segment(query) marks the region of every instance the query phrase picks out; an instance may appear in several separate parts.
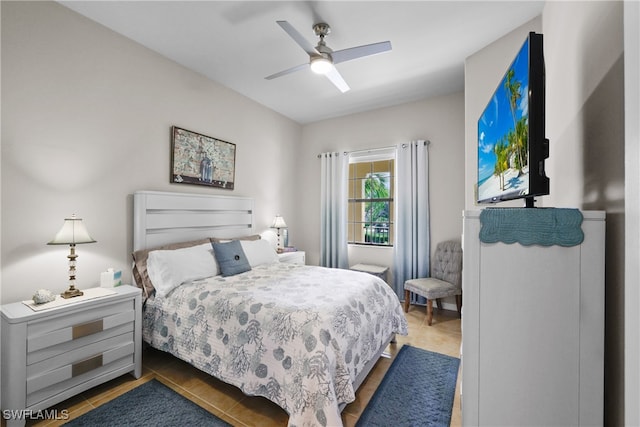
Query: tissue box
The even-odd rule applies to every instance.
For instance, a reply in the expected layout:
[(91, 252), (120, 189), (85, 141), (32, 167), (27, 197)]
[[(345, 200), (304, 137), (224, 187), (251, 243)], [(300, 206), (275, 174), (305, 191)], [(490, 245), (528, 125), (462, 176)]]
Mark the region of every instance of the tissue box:
[(100, 274), (100, 287), (116, 287), (122, 285), (122, 271), (115, 271), (110, 267), (108, 270)]
[(113, 286), (116, 287), (122, 285), (122, 271), (115, 271), (113, 275)]

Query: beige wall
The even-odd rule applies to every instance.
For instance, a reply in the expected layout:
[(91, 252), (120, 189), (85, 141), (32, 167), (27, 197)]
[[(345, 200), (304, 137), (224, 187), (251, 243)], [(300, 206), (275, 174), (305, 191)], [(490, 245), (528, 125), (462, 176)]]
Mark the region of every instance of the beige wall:
[[(308, 263), (317, 264), (319, 259), (320, 183), (320, 161), (316, 154), (331, 151), (352, 151), (387, 147), (417, 139), (426, 139), (432, 141), (429, 148), (430, 168), (429, 174), (430, 182), (431, 232), (432, 252), (437, 241), (449, 239), (460, 239), (462, 227), (464, 173), (462, 169), (464, 152), (463, 93), (449, 95), (324, 121), (307, 125), (303, 129), (304, 155), (299, 158), (299, 199), (303, 214), (309, 225), (303, 235), (294, 237), (296, 245), (306, 250)], [(391, 248), (349, 246), (349, 265), (363, 262), (391, 266), (393, 257)]]
[[(625, 402), (624, 406), (625, 414), (624, 422), (626, 426), (640, 425), (640, 407), (637, 403), (640, 399), (640, 327), (640, 318), (638, 310), (640, 303), (640, 265), (637, 261), (640, 257), (640, 167), (625, 167), (625, 334), (624, 345), (625, 349), (624, 392)], [(624, 52), (625, 112), (625, 164), (637, 166), (640, 162), (640, 2), (624, 2)]]
[(467, 59), (465, 73), (466, 176), (465, 183), (465, 207), (474, 210), (473, 187), (476, 171), (476, 120), (528, 31), (543, 32), (546, 67), (546, 135), (550, 142), (550, 156), (546, 163), (546, 171), (551, 180), (550, 195), (538, 198), (537, 206), (554, 207), (573, 207), (589, 210), (603, 210), (607, 211), (606, 246), (605, 395), (605, 425), (624, 425), (624, 158), (623, 11), (622, 2), (547, 2), (541, 16), (508, 34)]
[(586, 209), (605, 210), (607, 214), (606, 238), (605, 339), (605, 425), (624, 425), (624, 244), (625, 240), (624, 223), (624, 71), (623, 48), (623, 2), (550, 2), (545, 7), (543, 14), (543, 31), (550, 42), (546, 43), (547, 65), (547, 134), (553, 146), (548, 164), (548, 173), (551, 179), (550, 206), (574, 206)]
[[(154, 190), (250, 196), (255, 198), (256, 232), (268, 228), (275, 214), (281, 213), (292, 227), (297, 227), (294, 200), (295, 175), (293, 168), (281, 166), (294, 164), (301, 137), (300, 125), (165, 58), (53, 2), (2, 2), (2, 303), (29, 299), (35, 290), (42, 288), (60, 291), (67, 287), (67, 248), (46, 245), (61, 226), (65, 217), (75, 213), (82, 217), (97, 243), (78, 246), (78, 287), (97, 286), (100, 272), (109, 267), (123, 270), (125, 282), (130, 280), (129, 264), (132, 241), (132, 193), (137, 190)], [(169, 183), (170, 129), (173, 124), (237, 144), (235, 191)]]

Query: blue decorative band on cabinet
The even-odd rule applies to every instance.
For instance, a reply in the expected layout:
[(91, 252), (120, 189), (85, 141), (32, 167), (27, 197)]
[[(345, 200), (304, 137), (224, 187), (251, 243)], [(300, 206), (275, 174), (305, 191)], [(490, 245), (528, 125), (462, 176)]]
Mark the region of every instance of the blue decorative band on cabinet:
[(581, 227), (583, 216), (579, 209), (556, 208), (486, 208), (480, 214), (481, 229), (479, 237), (482, 243), (494, 243), (501, 242), (509, 244), (519, 243), (525, 246), (536, 245), (549, 246), (557, 245), (567, 247), (579, 245), (584, 241), (584, 234)]

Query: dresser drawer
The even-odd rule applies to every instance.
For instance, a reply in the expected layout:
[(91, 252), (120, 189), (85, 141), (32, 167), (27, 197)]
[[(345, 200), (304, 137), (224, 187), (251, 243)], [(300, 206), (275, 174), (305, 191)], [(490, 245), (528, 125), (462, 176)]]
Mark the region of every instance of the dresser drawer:
[(132, 368), (134, 364), (133, 344), (115, 348), (94, 356), (88, 359), (64, 366), (53, 371), (47, 373), (41, 377), (31, 379), (27, 379), (27, 385), (26, 406), (36, 405), (43, 400), (63, 392), (70, 388), (113, 371), (129, 367)]
[(27, 349), (29, 353), (57, 344), (73, 340), (114, 327), (133, 320), (134, 306), (132, 302), (123, 301), (119, 303), (106, 305), (89, 310), (80, 311), (75, 313), (35, 322), (30, 322), (27, 327)]
[(98, 341), (104, 340), (125, 333), (134, 331), (134, 311), (129, 311), (95, 320), (89, 323), (85, 323), (50, 332), (50, 334), (29, 339), (27, 345), (27, 365), (31, 365), (57, 356)]
[[(76, 376), (87, 371), (86, 367), (91, 364), (85, 363), (81, 363), (98, 355), (102, 355), (112, 349), (118, 349), (119, 354), (126, 349), (129, 353), (133, 353), (133, 331), (107, 339), (95, 342), (58, 355), (27, 366), (27, 393), (43, 388), (50, 385), (54, 382), (58, 382), (68, 379), (66, 371), (70, 369)], [(106, 365), (106, 359), (103, 359)]]

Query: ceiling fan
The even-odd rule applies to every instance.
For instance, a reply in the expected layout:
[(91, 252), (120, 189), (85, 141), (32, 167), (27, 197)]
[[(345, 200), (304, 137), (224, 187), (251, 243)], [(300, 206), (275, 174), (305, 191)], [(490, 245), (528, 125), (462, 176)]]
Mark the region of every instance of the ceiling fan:
[(268, 76), (264, 78), (269, 80), (309, 67), (316, 73), (325, 75), (342, 93), (347, 92), (350, 88), (337, 70), (334, 65), (359, 58), (385, 52), (391, 50), (391, 43), (388, 41), (370, 44), (334, 51), (326, 45), (324, 39), (330, 32), (330, 26), (325, 23), (318, 23), (313, 25), (314, 32), (320, 39), (317, 46), (313, 47), (293, 26), (286, 21), (277, 21), (277, 23), (309, 56), (309, 63), (302, 64)]

